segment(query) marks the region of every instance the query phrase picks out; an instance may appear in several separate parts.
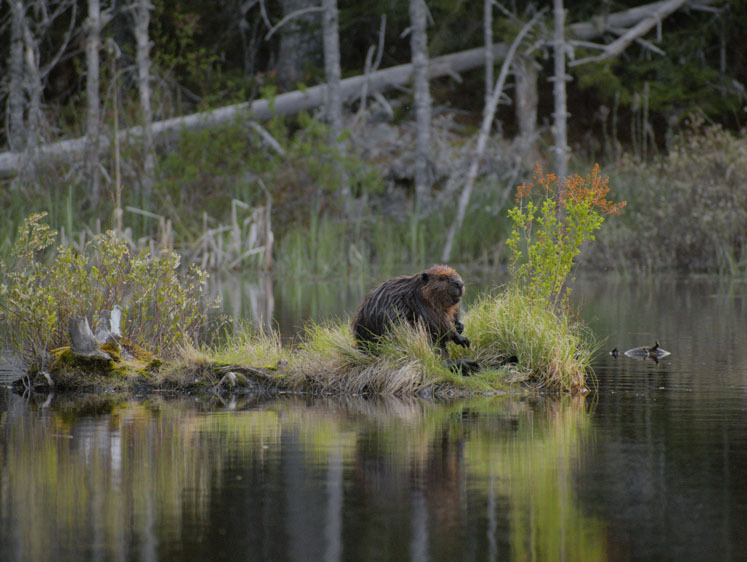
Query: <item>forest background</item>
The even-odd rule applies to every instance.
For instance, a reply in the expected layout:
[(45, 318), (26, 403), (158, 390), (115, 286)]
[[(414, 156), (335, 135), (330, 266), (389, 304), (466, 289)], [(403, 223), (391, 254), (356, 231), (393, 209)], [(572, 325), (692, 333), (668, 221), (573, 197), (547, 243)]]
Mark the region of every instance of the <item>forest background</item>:
[(605, 1), (594, 3), (531, 2), (386, 0), (245, 0), (201, 1), (5, 0), (0, 9), (0, 93), (5, 118), (0, 136), (0, 204), (5, 209), (0, 231), (0, 256), (8, 252), (19, 224), (32, 212), (46, 211), (65, 244), (81, 247), (96, 233), (111, 228), (135, 247), (176, 249), (186, 262), (217, 269), (261, 268), (299, 275), (327, 275), (416, 264), (416, 268), (443, 261), (493, 269), (507, 262), (508, 208), (514, 203), (514, 188), (533, 176), (536, 162), (559, 175), (588, 172), (596, 161), (609, 176), (614, 198), (629, 201), (623, 215), (607, 223), (582, 264), (596, 269), (706, 271), (739, 274), (747, 269), (747, 140), (745, 136), (747, 64), (747, 1)]

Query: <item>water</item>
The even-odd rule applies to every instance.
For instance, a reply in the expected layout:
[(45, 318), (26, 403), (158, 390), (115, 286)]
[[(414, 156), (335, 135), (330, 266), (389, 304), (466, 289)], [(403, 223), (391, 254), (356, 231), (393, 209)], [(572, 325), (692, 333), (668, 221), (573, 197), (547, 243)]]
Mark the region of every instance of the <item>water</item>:
[[(0, 560), (536, 560), (744, 560), (747, 547), (747, 328), (744, 283), (672, 279), (635, 283), (599, 278), (578, 283), (574, 299), (584, 304), (584, 317), (607, 349), (651, 345), (656, 338), (673, 354), (659, 363), (601, 354), (597, 362), (598, 392), (585, 398), (482, 398), (445, 404), (411, 400), (326, 400), (294, 397), (267, 402), (249, 400), (201, 402), (156, 396), (145, 400), (92, 399), (82, 402), (62, 397), (26, 401), (15, 395), (0, 392)], [(367, 289), (365, 283), (352, 287), (314, 288), (321, 300), (302, 288), (275, 289), (272, 313), (289, 338), (304, 315), (345, 315)], [(293, 294), (304, 307), (296, 316), (288, 302)], [(267, 295), (253, 300), (267, 312)]]

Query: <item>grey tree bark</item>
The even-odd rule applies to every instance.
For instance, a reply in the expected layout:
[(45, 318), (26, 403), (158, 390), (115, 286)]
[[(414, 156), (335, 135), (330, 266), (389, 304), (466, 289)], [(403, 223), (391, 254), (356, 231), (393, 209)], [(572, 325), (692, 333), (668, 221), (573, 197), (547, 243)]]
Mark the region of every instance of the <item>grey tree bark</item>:
[(426, 27), (427, 9), (424, 0), (410, 0), (409, 6), (411, 27), (410, 40), (414, 82), (414, 97), (416, 116), (415, 186), (416, 196), (416, 209), (418, 213), (424, 209), (430, 199), (430, 183), (428, 170), (430, 155), (430, 136), (431, 102), (428, 78), (428, 55)]
[(8, 0), (11, 18), (10, 25), (10, 47), (8, 61), (8, 80), (7, 135), (9, 147), (14, 151), (22, 151), (25, 147), (24, 104), (24, 26), (25, 12), (22, 0)]
[(148, 30), (151, 11), (153, 7), (149, 0), (135, 0), (133, 13), (134, 19), (134, 32), (136, 40), (136, 60), (138, 75), (138, 86), (142, 118), (142, 131), (144, 167), (144, 176), (142, 181), (143, 193), (146, 198), (151, 196), (154, 168), (151, 95), (150, 54), (151, 43)]
[(89, 195), (93, 203), (99, 202), (100, 194), (99, 148), (100, 126), (99, 68), (100, 64), (99, 58), (101, 25), (100, 0), (88, 0), (88, 9), (86, 51), (87, 79), (86, 84), (87, 108), (86, 176), (88, 184)]
[(565, 71), (566, 44), (564, 38), (565, 14), (562, 0), (553, 0), (554, 32), (553, 46), (554, 50), (554, 75), (552, 79), (554, 86), (553, 90), (554, 96), (554, 127), (553, 125), (555, 162), (556, 173), (559, 178), (565, 178), (568, 173), (568, 166), (569, 148), (567, 144), (567, 118), (568, 118), (566, 98), (566, 81), (570, 78)]
[(489, 104), (494, 84), (494, 66), (495, 62), (493, 53), (491, 47), (493, 43), (493, 34), (492, 30), (493, 20), (492, 16), (493, 4), (493, 0), (484, 0), (484, 34), (485, 56), (485, 108)]
[(522, 159), (525, 164), (531, 166), (538, 160), (538, 153), (536, 145), (537, 137), (536, 130), (538, 99), (538, 64), (532, 56), (519, 54), (514, 63), (515, 91), (514, 107), (519, 129), (519, 134), (517, 140), (517, 146)]
[[(303, 82), (305, 73), (312, 67), (321, 65), (321, 45), (319, 39), (320, 15), (312, 11), (288, 20), (281, 28), (280, 41), (276, 71), (279, 85), (285, 89), (291, 88), (299, 82)], [(318, 6), (318, 0), (281, 0), (283, 16), (287, 17), (302, 10), (307, 10)]]
[[(339, 140), (343, 130), (342, 99), (341, 94), (341, 77), (338, 22), (339, 14), (336, 0), (322, 0), (323, 41), (326, 83), (326, 118), (330, 126), (331, 142), (335, 144), (340, 154), (344, 153), (344, 149)], [(335, 166), (340, 183), (340, 192), (345, 203), (349, 201), (349, 189), (345, 178), (342, 162), (338, 160)]]
[(40, 55), (39, 50), (38, 39), (32, 31), (28, 19), (24, 16), (23, 21), (24, 69), (24, 87), (28, 105), (26, 123), (26, 147), (36, 147), (41, 141), (44, 119), (42, 111), (42, 94), (43, 88), (39, 60)]

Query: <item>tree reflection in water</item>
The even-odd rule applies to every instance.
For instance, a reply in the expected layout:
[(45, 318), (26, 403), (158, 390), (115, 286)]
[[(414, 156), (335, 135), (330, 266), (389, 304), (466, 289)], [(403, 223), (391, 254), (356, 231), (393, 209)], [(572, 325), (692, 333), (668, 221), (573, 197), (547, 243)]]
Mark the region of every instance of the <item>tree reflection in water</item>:
[(179, 400), (95, 401), (82, 405), (53, 400), (49, 407), (15, 407), (10, 396), (3, 413), (1, 558), (8, 559), (136, 558), (145, 560), (229, 558), (294, 559), (382, 559), (543, 558), (574, 555), (596, 560), (605, 558), (605, 539), (601, 523), (583, 512), (574, 498), (572, 478), (590, 424), (584, 399), (539, 400), (483, 399), (441, 405), (417, 400), (311, 400), (291, 399), (266, 403), (238, 402), (231, 411), (220, 405)]

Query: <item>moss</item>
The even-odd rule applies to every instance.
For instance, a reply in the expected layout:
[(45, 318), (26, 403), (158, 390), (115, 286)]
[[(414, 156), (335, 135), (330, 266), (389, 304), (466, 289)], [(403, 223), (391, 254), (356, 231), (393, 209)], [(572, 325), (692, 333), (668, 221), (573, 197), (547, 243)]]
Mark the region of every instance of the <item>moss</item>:
[(121, 358), (121, 349), (119, 345), (115, 343), (111, 342), (106, 342), (99, 346), (100, 350), (106, 353), (111, 357), (113, 361), (118, 362)]
[(99, 375), (106, 375), (111, 374), (116, 365), (116, 361), (81, 357), (74, 354), (69, 347), (65, 346), (56, 349), (52, 351), (53, 361), (49, 368), (49, 372), (53, 374), (63, 372), (81, 372)]

